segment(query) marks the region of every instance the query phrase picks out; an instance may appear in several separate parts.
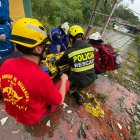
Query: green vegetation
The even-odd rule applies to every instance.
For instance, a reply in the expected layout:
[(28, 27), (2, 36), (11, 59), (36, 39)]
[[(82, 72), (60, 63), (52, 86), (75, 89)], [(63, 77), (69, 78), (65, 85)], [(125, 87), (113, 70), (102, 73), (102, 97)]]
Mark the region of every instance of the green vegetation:
[(99, 93), (97, 97), (99, 99), (103, 101), (104, 102), (105, 102), (108, 96), (108, 93), (102, 92), (103, 93)]
[(139, 46), (140, 46), (140, 35), (137, 35), (134, 37), (136, 45)]
[(131, 125), (131, 133), (133, 136), (137, 136), (139, 133), (139, 128), (138, 130), (137, 126), (135, 122), (132, 122)]
[[(139, 58), (140, 56), (140, 39), (140, 35), (137, 35), (134, 37), (136, 45), (139, 47), (138, 50), (139, 50), (138, 55)], [(135, 69), (136, 76), (137, 75), (140, 79), (140, 58), (139, 59), (139, 63)]]
[[(35, 0), (31, 0), (32, 9), (33, 17), (37, 19), (43, 23), (45, 27), (49, 28), (50, 29), (54, 27), (58, 26), (62, 23), (66, 21), (68, 21), (72, 24), (87, 25), (89, 21), (91, 15), (96, 2), (95, 0), (39, 0), (41, 1)], [(131, 22), (132, 23), (138, 23), (138, 17), (136, 16), (130, 11), (122, 6), (119, 6), (116, 10), (113, 15), (115, 17), (119, 17), (126, 20)], [(111, 9), (112, 0), (107, 0), (107, 3), (103, 3), (106, 1), (100, 1), (99, 7), (97, 12), (101, 13), (108, 14), (110, 13)], [(96, 17), (94, 21), (94, 24), (99, 25), (101, 25), (105, 23), (106, 17), (105, 17), (101, 15), (96, 15)]]

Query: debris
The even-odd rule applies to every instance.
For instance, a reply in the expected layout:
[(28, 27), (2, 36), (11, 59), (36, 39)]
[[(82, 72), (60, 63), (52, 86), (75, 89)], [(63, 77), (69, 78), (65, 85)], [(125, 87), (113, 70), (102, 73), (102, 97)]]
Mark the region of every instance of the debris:
[(53, 137), (54, 135), (53, 130), (50, 130), (48, 135), (50, 136), (48, 137)]
[(50, 127), (51, 125), (51, 123), (49, 119), (48, 122), (47, 121), (46, 126)]
[(123, 134), (122, 133), (119, 134), (121, 138), (122, 136), (123, 138)]
[(133, 118), (135, 122), (139, 122), (139, 120), (137, 116), (135, 115)]
[(72, 110), (67, 110), (67, 113), (70, 114), (72, 113)]
[(100, 115), (100, 117), (104, 119), (104, 115)]
[(108, 77), (108, 75), (104, 74), (105, 77)]
[(120, 130), (122, 129), (122, 127), (118, 122), (117, 124)]
[(140, 110), (140, 105), (137, 105), (136, 107), (139, 112)]
[(19, 129), (16, 131), (11, 132), (14, 134), (16, 134), (21, 130)]
[(136, 113), (139, 118), (140, 116), (140, 112), (138, 112)]
[(65, 108), (69, 106), (65, 103), (62, 103), (64, 109)]
[(92, 125), (91, 124), (87, 124), (86, 128), (88, 129), (86, 130), (91, 130), (92, 129)]
[(1, 125), (5, 125), (3, 124), (7, 121), (8, 117), (6, 117), (0, 120), (1, 121)]
[(83, 127), (83, 126), (82, 122), (80, 128), (78, 132), (78, 137), (81, 138), (81, 135), (85, 140), (86, 138), (87, 137)]
[(114, 70), (114, 74), (118, 74), (118, 71), (116, 70)]
[(108, 125), (113, 129), (111, 130), (115, 131), (112, 121), (110, 121), (106, 124), (110, 124)]
[(131, 127), (128, 125), (127, 129), (130, 130), (131, 130)]
[(132, 116), (134, 115), (134, 114), (131, 108), (125, 108), (126, 112)]

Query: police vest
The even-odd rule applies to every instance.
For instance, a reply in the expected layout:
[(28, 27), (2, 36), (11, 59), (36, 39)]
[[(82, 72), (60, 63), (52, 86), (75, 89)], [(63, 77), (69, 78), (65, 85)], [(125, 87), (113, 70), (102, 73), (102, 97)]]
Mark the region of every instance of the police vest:
[(68, 57), (71, 59), (73, 59), (74, 65), (71, 69), (71, 71), (78, 72), (83, 72), (94, 68), (94, 48), (92, 47), (87, 47), (89, 48), (85, 48), (78, 50), (74, 51), (68, 54)]

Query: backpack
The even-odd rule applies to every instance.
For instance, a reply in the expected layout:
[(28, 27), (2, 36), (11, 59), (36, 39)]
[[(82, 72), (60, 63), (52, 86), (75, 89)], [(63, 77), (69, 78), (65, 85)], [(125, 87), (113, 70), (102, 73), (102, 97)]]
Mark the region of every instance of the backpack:
[(103, 44), (99, 46), (93, 46), (94, 48), (94, 65), (96, 74), (98, 74), (106, 72), (108, 70), (114, 70), (120, 68), (120, 67), (122, 63), (120, 54), (110, 45), (106, 44)]

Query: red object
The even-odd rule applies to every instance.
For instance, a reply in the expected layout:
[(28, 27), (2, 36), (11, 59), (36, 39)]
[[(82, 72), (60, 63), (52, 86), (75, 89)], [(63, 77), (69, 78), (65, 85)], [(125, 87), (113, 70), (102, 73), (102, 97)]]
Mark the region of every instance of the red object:
[(62, 96), (58, 91), (58, 90), (53, 83), (49, 75), (42, 71), (38, 65), (31, 61), (21, 57), (19, 58), (15, 58), (5, 61), (0, 70), (1, 86), (2, 91), (2, 95), (4, 99), (5, 104), (7, 113), (12, 116), (19, 122), (25, 124), (37, 124), (44, 115), (48, 115), (49, 112), (54, 111), (54, 109), (47, 112), (46, 111), (46, 107), (52, 106), (56, 107), (59, 106), (62, 100)]
[(111, 45), (103, 44), (104, 45), (97, 46), (93, 45), (94, 49), (94, 67), (97, 74), (102, 73), (108, 70), (113, 70), (117, 69), (121, 66), (121, 62), (117, 63), (117, 58), (121, 56), (118, 53)]

